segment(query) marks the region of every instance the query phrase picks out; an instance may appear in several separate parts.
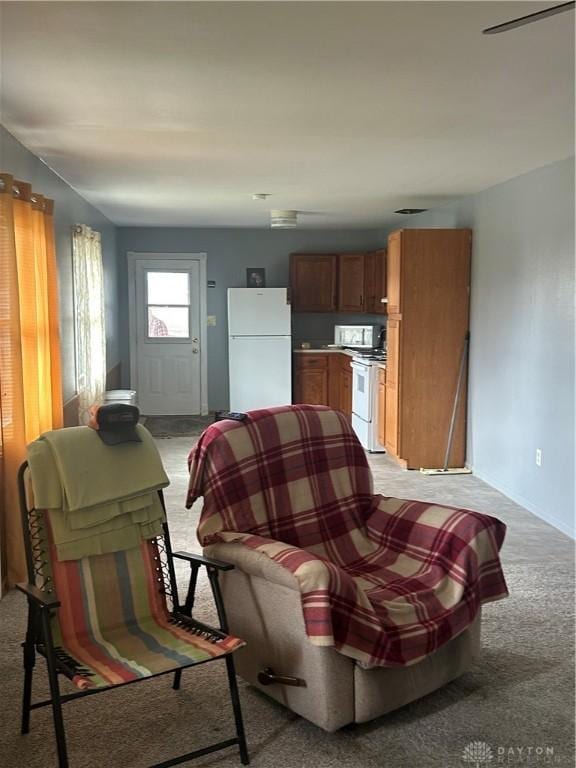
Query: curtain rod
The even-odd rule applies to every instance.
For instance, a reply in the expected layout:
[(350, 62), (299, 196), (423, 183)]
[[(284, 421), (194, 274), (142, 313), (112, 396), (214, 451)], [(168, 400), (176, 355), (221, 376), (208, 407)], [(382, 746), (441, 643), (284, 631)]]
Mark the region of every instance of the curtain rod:
[(99, 231), (92, 229), (89, 225), (77, 224), (73, 224), (70, 228), (73, 233), (80, 234), (84, 234), (89, 237), (97, 239), (101, 238), (101, 234)]
[(5, 192), (10, 191), (13, 198), (21, 200), (31, 203), (35, 209), (50, 215), (54, 213), (54, 202), (53, 200), (33, 191), (31, 184), (15, 180), (12, 175), (5, 173), (0, 173), (0, 192)]

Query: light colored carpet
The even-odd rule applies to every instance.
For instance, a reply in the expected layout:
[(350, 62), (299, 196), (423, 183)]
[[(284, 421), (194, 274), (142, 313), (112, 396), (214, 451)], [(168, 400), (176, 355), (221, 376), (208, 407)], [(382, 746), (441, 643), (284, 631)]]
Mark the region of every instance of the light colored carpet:
[[(473, 508), (499, 517), (509, 525), (503, 557), (511, 598), (484, 608), (483, 657), (470, 672), (443, 689), (392, 714), (362, 726), (328, 735), (241, 682), (241, 696), (252, 765), (262, 768), (336, 768), (484, 768), (488, 766), (574, 766), (574, 723), (573, 542), (472, 476), (430, 477), (399, 471), (384, 455), (371, 458), (377, 492), (404, 497), (426, 499)], [(182, 691), (172, 692), (168, 677), (138, 684), (66, 705), (65, 712), (72, 768), (138, 768), (234, 734), (222, 665), (212, 664), (185, 672)], [(32, 732), (26, 737), (19, 736), (19, 704), (21, 680), (19, 644), (25, 627), (25, 600), (13, 592), (0, 603), (0, 766), (11, 768), (47, 768), (56, 764), (50, 712), (46, 709), (32, 713)], [(167, 495), (174, 548), (198, 549), (194, 534), (199, 507), (187, 512), (183, 505), (187, 478), (186, 456), (192, 441), (187, 437), (158, 442), (172, 483)], [(463, 761), (463, 749), (473, 740), (487, 743), (494, 757), (475, 764)], [(189, 765), (230, 767), (240, 765), (236, 750), (200, 758)], [(40, 662), (36, 673), (35, 696), (47, 695), (45, 672)], [(213, 616), (205, 583), (201, 583), (200, 617)], [(548, 757), (536, 753), (539, 747), (548, 748)], [(178, 573), (182, 581), (186, 575), (185, 565)]]

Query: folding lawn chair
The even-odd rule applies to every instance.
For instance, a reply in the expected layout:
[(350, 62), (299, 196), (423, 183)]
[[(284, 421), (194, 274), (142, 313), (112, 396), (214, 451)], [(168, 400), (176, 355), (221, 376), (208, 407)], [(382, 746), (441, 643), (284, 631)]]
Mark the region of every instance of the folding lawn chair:
[[(20, 469), (18, 478), (29, 582), (17, 585), (28, 599), (28, 626), (23, 646), (24, 678), (21, 733), (29, 733), (31, 711), (44, 706), (52, 706), (59, 768), (68, 768), (68, 760), (61, 704), (115, 687), (170, 673), (174, 674), (173, 689), (179, 689), (183, 669), (216, 660), (225, 660), (237, 736), (158, 763), (154, 768), (165, 768), (236, 745), (243, 765), (249, 763), (232, 653), (245, 643), (228, 634), (227, 621), (218, 583), (218, 573), (235, 567), (216, 560), (183, 552), (172, 552), (168, 528), (164, 522), (162, 535), (141, 542), (140, 547), (65, 561), (59, 560), (51, 536), (50, 513), (35, 508), (32, 498), (29, 469), (26, 462)], [(220, 628), (213, 628), (191, 617), (199, 568), (206, 567), (218, 613)], [(32, 702), (32, 678), (37, 653), (46, 659), (51, 696), (48, 700)], [(191, 570), (188, 592), (184, 605), (179, 601), (174, 568), (174, 558), (188, 561)], [(79, 690), (66, 694), (60, 693), (59, 676), (67, 677)]]

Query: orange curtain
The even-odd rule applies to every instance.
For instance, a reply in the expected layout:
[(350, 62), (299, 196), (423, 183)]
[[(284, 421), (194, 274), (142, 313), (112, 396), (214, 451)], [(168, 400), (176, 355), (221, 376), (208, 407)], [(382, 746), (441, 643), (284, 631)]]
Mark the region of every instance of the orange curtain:
[(57, 280), (52, 201), (32, 191), (30, 185), (17, 181), (7, 174), (0, 174), (0, 523), (2, 581), (5, 588), (27, 578), (16, 483), (18, 467), (25, 459), (25, 445), (45, 431), (62, 427), (63, 421)]

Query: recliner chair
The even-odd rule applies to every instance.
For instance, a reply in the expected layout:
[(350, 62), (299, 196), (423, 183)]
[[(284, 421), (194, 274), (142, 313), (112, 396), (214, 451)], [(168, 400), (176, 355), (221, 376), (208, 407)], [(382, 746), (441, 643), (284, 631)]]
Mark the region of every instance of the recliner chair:
[(247, 646), (237, 653), (237, 671), (247, 682), (327, 731), (373, 719), (428, 694), (464, 673), (480, 654), (481, 603), (507, 596), (498, 556), (505, 528), (496, 518), (422, 502), (410, 502), (373, 495), (371, 475), (364, 452), (343, 415), (323, 407), (289, 406), (248, 413), (244, 422), (221, 421), (207, 429), (189, 457), (191, 473), (187, 507), (199, 496), (205, 497), (197, 534), (206, 554), (236, 566), (222, 577), (222, 591), (232, 632), (246, 639)]

